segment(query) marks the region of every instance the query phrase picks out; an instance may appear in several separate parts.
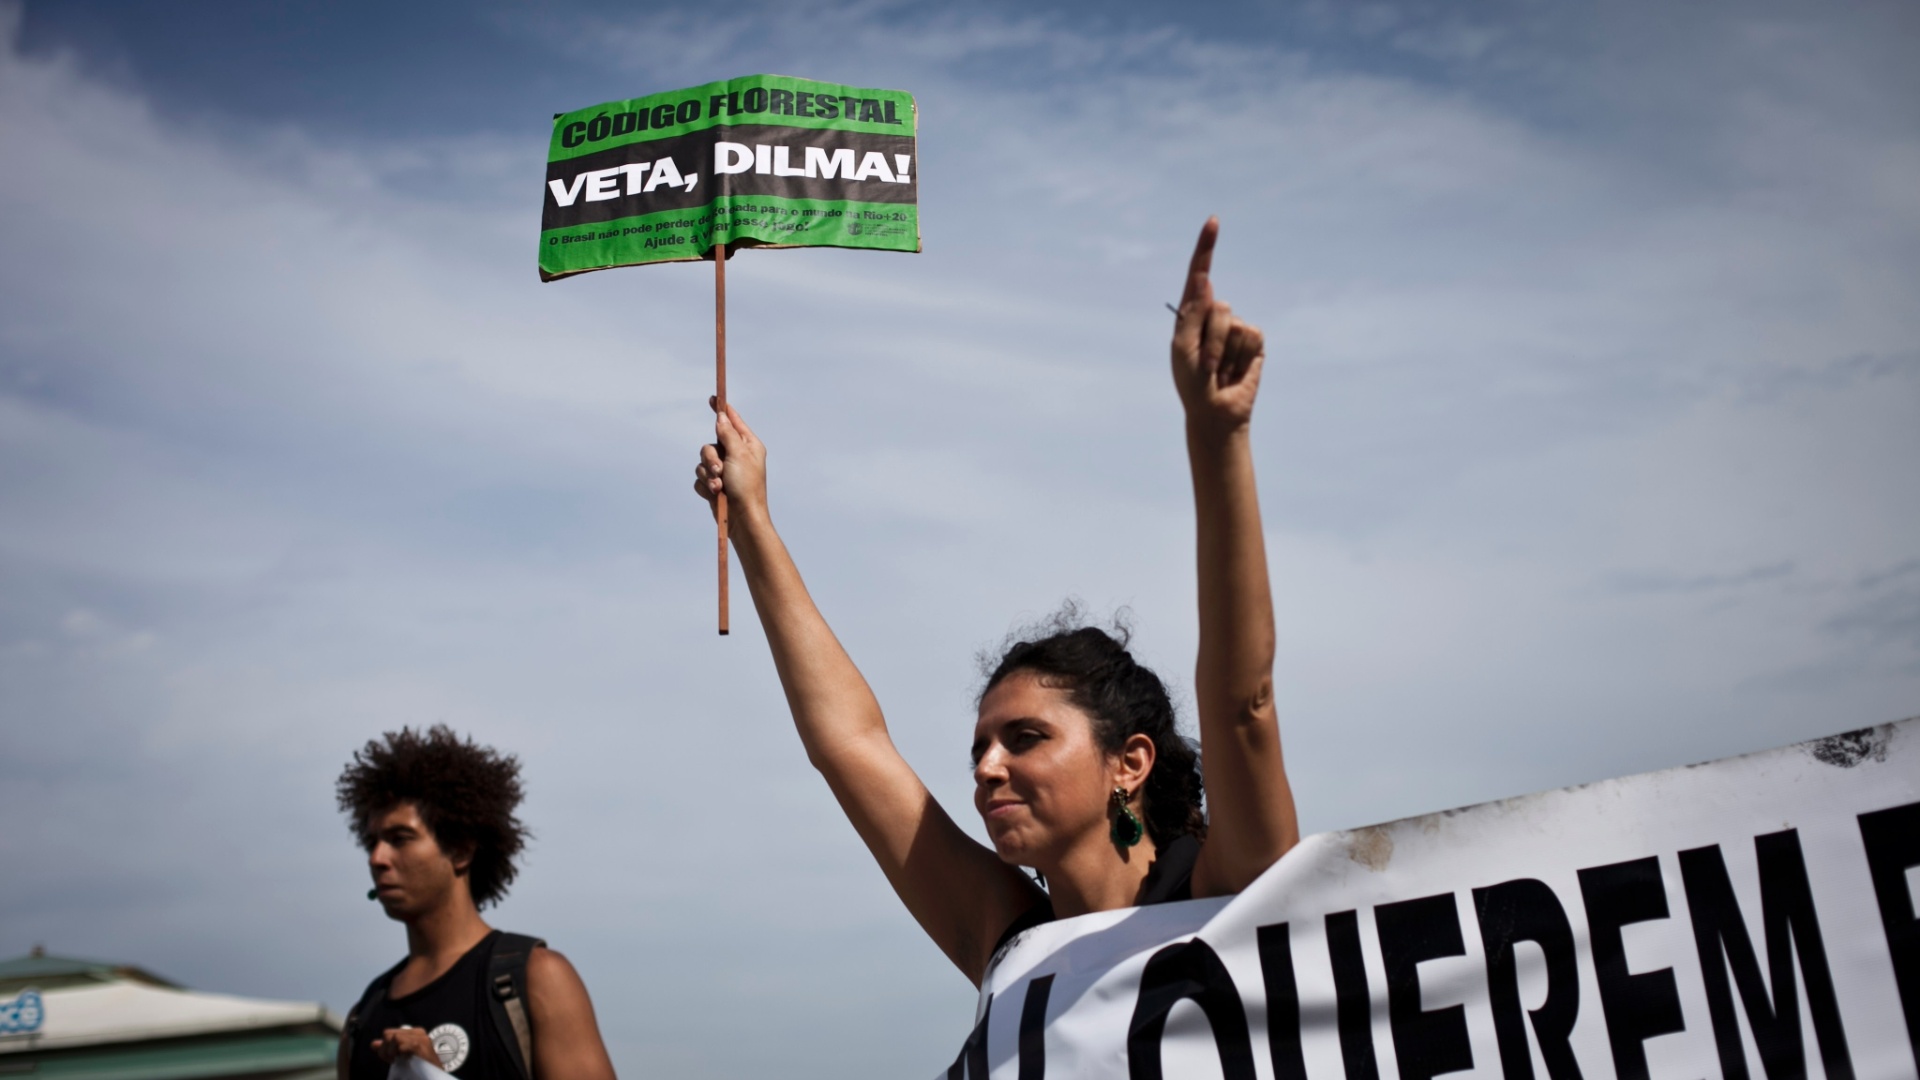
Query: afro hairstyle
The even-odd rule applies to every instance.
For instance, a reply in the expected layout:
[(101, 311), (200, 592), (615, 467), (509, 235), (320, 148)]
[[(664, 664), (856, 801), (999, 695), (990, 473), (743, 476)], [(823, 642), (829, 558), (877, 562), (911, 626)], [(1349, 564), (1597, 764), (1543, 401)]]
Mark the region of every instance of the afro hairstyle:
[(336, 782), (337, 803), (362, 845), (371, 851), (375, 841), (369, 829), (371, 819), (402, 803), (412, 803), (444, 852), (472, 851), (468, 872), (471, 895), (481, 909), (502, 899), (518, 871), (515, 863), (531, 834), (513, 813), (523, 798), (519, 759), (455, 735), (446, 725), (435, 725), (423, 732), (407, 727), (367, 742), (353, 757)]

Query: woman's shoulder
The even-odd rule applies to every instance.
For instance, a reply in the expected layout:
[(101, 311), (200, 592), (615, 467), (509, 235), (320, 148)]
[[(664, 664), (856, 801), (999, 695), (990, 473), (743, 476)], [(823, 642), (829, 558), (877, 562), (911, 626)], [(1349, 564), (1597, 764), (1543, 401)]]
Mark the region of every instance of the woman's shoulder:
[(1200, 839), (1189, 833), (1175, 838), (1157, 852), (1156, 858), (1143, 883), (1139, 906), (1193, 899), (1192, 876), (1201, 847)]
[(1050, 899), (1043, 896), (1008, 925), (996, 942), (990, 954), (989, 968), (1016, 938), (1035, 927), (1054, 920), (1055, 915)]

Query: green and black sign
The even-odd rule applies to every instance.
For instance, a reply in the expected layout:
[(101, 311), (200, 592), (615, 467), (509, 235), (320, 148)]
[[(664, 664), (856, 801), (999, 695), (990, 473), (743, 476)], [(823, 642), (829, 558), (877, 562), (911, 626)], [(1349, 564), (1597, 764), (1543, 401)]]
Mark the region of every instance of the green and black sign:
[(916, 114), (913, 96), (901, 91), (856, 88), (781, 76), (755, 75), (578, 110), (554, 117), (544, 197), (539, 265), (542, 281), (615, 266), (705, 258), (716, 244), (771, 246), (829, 246), (914, 252), (920, 249), (917, 204)]

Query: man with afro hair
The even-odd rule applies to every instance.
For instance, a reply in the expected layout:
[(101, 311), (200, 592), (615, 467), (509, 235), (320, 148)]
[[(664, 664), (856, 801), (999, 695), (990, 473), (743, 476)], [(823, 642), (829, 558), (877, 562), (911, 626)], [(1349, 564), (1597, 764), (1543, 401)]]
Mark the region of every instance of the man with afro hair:
[(441, 724), (422, 732), (407, 727), (366, 743), (336, 782), (337, 801), (366, 852), (373, 885), (367, 895), (407, 929), (407, 957), (374, 980), (348, 1017), (338, 1056), (339, 1080), (385, 1080), (394, 1061), (414, 1056), (463, 1080), (611, 1080), (614, 1076), (584, 984), (568, 960), (536, 939), (495, 931), (481, 918), (480, 910), (504, 897), (529, 834), (514, 813), (523, 796), (518, 759), (462, 738)]

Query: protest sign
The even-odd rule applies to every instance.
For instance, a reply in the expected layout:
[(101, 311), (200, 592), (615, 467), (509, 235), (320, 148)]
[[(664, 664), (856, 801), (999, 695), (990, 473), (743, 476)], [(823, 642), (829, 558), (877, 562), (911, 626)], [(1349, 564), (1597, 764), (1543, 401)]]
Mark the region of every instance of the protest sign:
[(898, 91), (858, 88), (781, 76), (756, 75), (577, 110), (555, 116), (550, 144), (538, 264), (543, 281), (609, 267), (710, 257), (713, 244), (785, 247), (826, 246), (915, 252), (920, 248), (917, 200), (916, 113), (912, 95)]
[[(824, 246), (918, 253), (916, 102), (906, 92), (853, 87), (773, 75), (753, 75), (555, 114), (550, 141), (538, 263), (542, 282), (619, 266), (712, 258), (715, 264), (716, 400), (722, 411), (726, 406), (725, 261), (737, 248)], [(724, 493), (717, 498), (719, 634), (728, 634), (727, 504)]]
[(1306, 839), (1240, 895), (1099, 913), (1037, 926), (1008, 945), (984, 979), (973, 1031), (945, 1076), (951, 1080), (1111, 1077), (1222, 1077), (1228, 1080), (1697, 1080), (1912, 1080), (1920, 1055), (1920, 718), (1748, 756), (1570, 788)]

